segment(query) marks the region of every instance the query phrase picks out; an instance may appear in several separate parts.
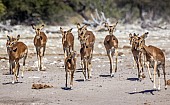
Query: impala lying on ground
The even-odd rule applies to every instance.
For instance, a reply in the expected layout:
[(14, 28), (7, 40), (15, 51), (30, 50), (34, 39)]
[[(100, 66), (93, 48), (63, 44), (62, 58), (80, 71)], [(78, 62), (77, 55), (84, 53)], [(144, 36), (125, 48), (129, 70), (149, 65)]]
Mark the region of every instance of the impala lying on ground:
[(109, 32), (109, 35), (106, 36), (104, 40), (104, 44), (107, 54), (108, 57), (110, 62), (110, 75), (111, 77), (114, 76), (113, 69), (114, 65), (113, 67), (113, 59), (114, 53), (116, 55), (115, 60), (116, 61), (115, 64), (115, 68), (114, 69), (116, 73), (117, 71), (117, 64), (118, 50), (117, 52), (118, 46), (118, 39), (113, 35), (113, 31), (114, 31), (116, 26), (118, 22), (114, 25), (109, 26), (106, 22), (105, 24), (105, 28), (106, 26)]
[[(142, 79), (144, 77), (143, 70), (142, 58), (143, 56), (141, 55), (144, 55), (141, 50), (138, 49), (139, 45), (137, 41), (138, 41), (138, 38), (140, 38), (139, 35), (136, 35), (135, 32), (133, 36), (131, 33), (129, 35), (130, 45), (132, 45), (131, 49), (134, 59), (135, 62), (134, 62), (133, 69), (135, 65), (135, 64), (136, 63), (138, 71), (138, 79)], [(144, 39), (142, 43), (145, 43), (145, 41)], [(143, 37), (142, 35), (141, 37)]]
[(15, 81), (18, 81), (18, 77), (20, 66), (19, 61), (22, 57), (23, 59), (23, 68), (21, 77), (25, 76), (23, 75), (24, 71), (25, 63), (26, 57), (27, 59), (28, 50), (27, 46), (22, 42), (18, 42), (18, 41), (20, 37), (20, 35), (18, 35), (17, 38), (14, 38), (17, 40), (13, 40), (13, 38), (9, 36), (7, 36), (7, 37), (9, 41), (7, 45), (8, 52), (9, 56), (10, 62), (12, 62), (12, 69), (14, 74), (14, 78), (12, 83), (15, 83)]
[(36, 28), (33, 24), (32, 27), (35, 31), (36, 34), (34, 38), (34, 45), (36, 49), (37, 56), (38, 60), (38, 71), (41, 71), (42, 69), (42, 58), (44, 55), (46, 47), (47, 39), (47, 37), (45, 33), (40, 31), (43, 29), (44, 25), (40, 26), (42, 27)]
[(62, 34), (62, 41), (64, 54), (65, 59), (67, 55), (68, 57), (68, 54), (72, 51), (70, 50), (74, 51), (74, 37), (72, 33), (71, 34), (72, 29), (70, 29), (67, 31), (63, 31), (63, 30), (60, 26), (60, 30)]
[(69, 53), (67, 57), (66, 55), (65, 62), (65, 66), (66, 78), (66, 82), (65, 86), (67, 87), (68, 76), (69, 76), (68, 74), (70, 74), (70, 83), (70, 88), (72, 88), (73, 84), (74, 73), (76, 68), (76, 53), (77, 52), (73, 51)]
[[(147, 37), (148, 33), (148, 32), (143, 35), (144, 37), (139, 38), (138, 41), (139, 45), (139, 49), (146, 54), (147, 65), (148, 67), (148, 72), (151, 80), (154, 84), (153, 88), (156, 89), (155, 81), (156, 79), (156, 72), (157, 72), (159, 80), (158, 81), (158, 90), (160, 90), (160, 68), (162, 68), (164, 77), (165, 89), (167, 89), (166, 73), (165, 72), (165, 58), (164, 54), (161, 49), (160, 49), (156, 47), (151, 45), (147, 46), (146, 47), (145, 43), (142, 43), (145, 38)], [(149, 65), (151, 65), (153, 67), (154, 71), (154, 78), (153, 80), (150, 72)]]
[[(81, 38), (83, 38), (84, 36), (84, 38), (88, 36), (87, 40), (86, 43), (87, 41), (86, 46), (91, 46), (92, 50), (91, 54), (90, 58), (91, 57), (90, 59), (92, 59), (94, 47), (95, 40), (95, 36), (92, 31), (87, 30), (87, 25), (85, 25), (81, 27), (79, 23), (77, 24), (78, 32), (78, 38), (80, 41), (81, 47), (81, 49), (83, 45), (84, 46), (81, 41), (82, 41)], [(84, 68), (83, 65), (83, 58), (81, 58), (81, 62), (82, 68)], [(89, 65), (92, 69), (91, 65), (91, 61)]]

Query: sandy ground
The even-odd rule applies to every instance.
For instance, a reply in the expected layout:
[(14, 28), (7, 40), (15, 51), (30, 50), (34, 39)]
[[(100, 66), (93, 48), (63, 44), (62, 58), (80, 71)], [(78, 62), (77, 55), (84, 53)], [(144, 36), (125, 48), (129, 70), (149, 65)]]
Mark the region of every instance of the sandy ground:
[[(96, 40), (93, 59), (92, 62), (93, 67), (92, 75), (93, 75), (90, 81), (83, 81), (83, 75), (80, 69), (80, 58), (81, 57), (77, 56), (77, 69), (74, 75), (74, 85), (72, 90), (65, 89), (65, 73), (63, 59), (64, 59), (61, 42), (61, 34), (57, 34), (48, 33), (48, 40), (46, 54), (43, 60), (44, 66), (45, 66), (44, 71), (37, 71), (37, 60), (34, 47), (33, 42), (34, 33), (31, 27), (26, 27), (22, 30), (22, 26), (14, 26), (18, 28), (18, 30), (11, 33), (1, 32), (0, 45), (0, 57), (7, 57), (5, 44), (6, 40), (6, 34), (12, 35), (10, 34), (16, 35), (21, 34), (21, 39), (19, 40), (26, 43), (29, 49), (29, 53), (26, 62), (26, 70), (24, 74), (24, 78), (19, 77), (19, 83), (11, 84), (13, 76), (5, 74), (9, 72), (8, 67), (8, 60), (1, 59), (0, 62), (0, 105), (58, 105), (56, 104), (65, 105), (127, 105), (169, 105), (170, 101), (170, 87), (166, 91), (164, 88), (164, 84), (162, 70), (161, 73), (161, 91), (153, 91), (153, 83), (149, 80), (147, 70), (145, 67), (145, 72), (146, 78), (140, 82), (141, 81), (137, 81), (137, 68), (133, 69), (133, 61), (128, 38), (129, 32), (142, 34), (148, 30), (144, 30), (138, 27), (129, 25), (123, 26), (118, 25), (115, 34), (119, 41), (119, 52), (122, 55), (118, 57), (118, 71), (112, 79), (109, 75), (109, 61), (104, 48), (103, 43), (104, 38), (108, 32), (95, 32)], [(168, 32), (169, 29), (164, 30), (158, 29), (153, 30), (149, 30), (149, 36), (146, 40), (146, 45), (150, 44), (162, 48), (166, 56), (166, 74), (167, 79), (170, 79), (170, 49), (169, 45), (170, 41), (170, 32)], [(31, 88), (33, 83), (38, 83), (52, 85), (52, 88), (42, 89), (37, 90)], [(75, 37), (75, 49), (79, 54), (79, 42), (77, 38), (76, 26), (69, 26), (73, 28), (73, 33)], [(60, 28), (56, 27), (47, 27), (46, 30), (54, 29), (57, 30)], [(63, 28), (68, 29), (68, 26)], [(22, 65), (22, 59), (21, 62)]]

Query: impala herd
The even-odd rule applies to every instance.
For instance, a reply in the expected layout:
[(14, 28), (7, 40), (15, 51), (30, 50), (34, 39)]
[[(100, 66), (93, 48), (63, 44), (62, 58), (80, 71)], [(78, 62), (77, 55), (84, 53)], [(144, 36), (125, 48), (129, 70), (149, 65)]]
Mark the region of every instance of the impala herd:
[[(149, 33), (147, 32), (142, 35), (133, 34), (129, 33), (129, 39), (131, 47), (131, 50), (134, 58), (134, 62), (136, 63), (138, 72), (138, 79), (140, 80), (145, 77), (144, 72), (143, 74), (144, 65), (146, 64), (148, 69), (148, 73), (150, 78), (153, 83), (153, 88), (156, 89), (155, 78), (156, 80), (156, 72), (158, 75), (158, 90), (160, 90), (160, 67), (163, 71), (165, 85), (165, 89), (167, 89), (167, 85), (165, 69), (165, 56), (161, 49), (158, 48), (151, 45), (147, 46), (146, 44), (145, 46), (145, 40), (147, 37)], [(91, 72), (92, 66), (92, 60), (95, 41), (95, 36), (92, 31), (87, 30), (87, 25), (85, 25), (81, 26), (78, 22), (77, 26), (78, 32), (78, 39), (80, 42), (80, 52), (81, 60), (82, 72), (84, 76), (84, 81), (89, 80), (92, 76)], [(12, 83), (14, 83), (18, 81), (20, 65), (19, 60), (23, 58), (23, 65), (22, 76), (20, 77), (23, 77), (25, 62), (28, 52), (28, 48), (24, 43), (19, 41), (20, 35), (18, 35), (16, 39), (10, 36), (7, 36), (7, 43), (6, 41), (7, 52), (9, 56), (9, 73), (14, 75), (14, 79), (13, 79)], [(61, 26), (60, 30), (62, 34), (62, 42), (64, 54), (64, 63), (66, 75), (66, 82), (65, 86), (68, 87), (67, 83), (69, 75), (70, 77), (70, 89), (73, 85), (73, 81), (74, 73), (76, 69), (76, 52), (74, 49), (74, 37), (72, 33), (72, 29), (70, 29), (66, 31), (65, 32)], [(114, 34), (115, 28), (118, 23), (117, 21), (114, 25), (110, 25), (107, 23), (105, 23), (105, 27), (108, 29), (109, 33), (105, 38), (104, 40), (104, 44), (110, 63), (110, 76), (113, 77), (115, 72), (117, 72), (118, 48), (118, 40)], [(44, 25), (37, 27), (34, 25), (31, 26), (35, 30), (34, 45), (36, 49), (37, 56), (38, 62), (38, 71), (42, 71), (42, 57), (44, 56), (46, 47), (47, 39), (47, 37), (45, 33), (41, 31), (43, 29)], [(153, 79), (150, 70), (151, 66), (154, 70), (153, 75)], [(114, 54), (115, 56), (115, 62), (113, 59)]]

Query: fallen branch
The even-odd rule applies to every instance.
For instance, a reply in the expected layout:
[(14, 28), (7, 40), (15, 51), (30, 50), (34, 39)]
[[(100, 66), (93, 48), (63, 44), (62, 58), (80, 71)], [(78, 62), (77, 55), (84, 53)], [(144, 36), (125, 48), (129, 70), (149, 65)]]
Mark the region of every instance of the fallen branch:
[(85, 20), (84, 18), (83, 23), (84, 24), (89, 25), (96, 28), (97, 27), (99, 28), (96, 30), (100, 30), (100, 28), (103, 28), (104, 23), (107, 23), (105, 22), (110, 23), (109, 18), (106, 18), (103, 12), (100, 12), (100, 15), (97, 9), (95, 11), (95, 15), (91, 14), (91, 16), (92, 20)]

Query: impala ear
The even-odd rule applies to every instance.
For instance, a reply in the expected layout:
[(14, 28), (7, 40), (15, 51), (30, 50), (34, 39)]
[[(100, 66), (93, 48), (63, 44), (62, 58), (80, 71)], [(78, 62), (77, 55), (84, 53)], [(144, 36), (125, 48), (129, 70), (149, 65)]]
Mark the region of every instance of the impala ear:
[(11, 37), (7, 35), (7, 40), (9, 40), (10, 42)]
[(20, 35), (17, 36), (17, 42), (20, 38)]
[(114, 26), (115, 28), (117, 26), (118, 22), (118, 20)]
[(71, 32), (73, 28), (72, 28), (67, 31), (67, 32)]
[(141, 36), (141, 38), (146, 39), (149, 33), (147, 32)]
[(77, 22), (77, 28), (79, 29), (81, 27), (79, 22), (78, 24)]
[(60, 31), (63, 32), (62, 26), (61, 28), (60, 26)]
[(108, 27), (108, 23), (106, 22), (105, 21), (104, 27)]
[(31, 24), (32, 28), (35, 29), (36, 29), (34, 24)]
[(84, 25), (83, 28), (84, 29), (86, 30), (87, 29), (87, 25)]
[(45, 24), (41, 25), (40, 30), (44, 28), (45, 25), (43, 25)]
[(130, 32), (129, 37), (132, 37), (132, 34)]

